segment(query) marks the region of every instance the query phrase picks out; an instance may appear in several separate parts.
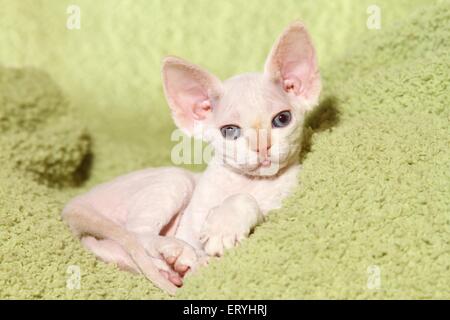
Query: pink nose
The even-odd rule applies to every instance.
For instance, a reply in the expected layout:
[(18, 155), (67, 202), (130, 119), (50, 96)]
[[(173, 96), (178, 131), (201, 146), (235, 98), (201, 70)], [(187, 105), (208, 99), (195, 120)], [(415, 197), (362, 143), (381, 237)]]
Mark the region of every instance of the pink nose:
[(256, 151), (260, 156), (260, 157), (264, 158), (268, 158), (270, 147), (271, 149), (271, 145), (267, 146), (266, 148), (262, 148), (258, 147), (256, 150)]
[(271, 135), (270, 130), (268, 131), (266, 130), (256, 129), (254, 133), (256, 133), (254, 135), (250, 135), (249, 138), (249, 145), (252, 150), (265, 157), (266, 157), (271, 147)]
[[(265, 151), (266, 151), (270, 150), (271, 146), (272, 145), (270, 145), (266, 147), (265, 150), (264, 149), (263, 147), (261, 150)], [(259, 146), (256, 150), (257, 153), (260, 153), (260, 147), (259, 149)]]

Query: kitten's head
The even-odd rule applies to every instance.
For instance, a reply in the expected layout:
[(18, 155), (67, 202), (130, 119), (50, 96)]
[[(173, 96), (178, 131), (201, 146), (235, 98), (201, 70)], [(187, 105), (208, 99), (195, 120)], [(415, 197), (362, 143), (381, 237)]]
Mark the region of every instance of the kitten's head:
[(176, 124), (184, 132), (201, 138), (211, 143), (214, 148), (216, 158), (223, 160), (225, 165), (241, 173), (256, 176), (268, 176), (276, 174), (298, 156), (305, 113), (317, 104), (321, 86), (315, 50), (305, 27), (297, 22), (290, 25), (282, 34), (273, 47), (266, 62), (264, 72), (239, 75), (222, 82), (218, 78), (197, 66), (175, 57), (167, 57), (163, 64), (163, 80), (164, 90)]

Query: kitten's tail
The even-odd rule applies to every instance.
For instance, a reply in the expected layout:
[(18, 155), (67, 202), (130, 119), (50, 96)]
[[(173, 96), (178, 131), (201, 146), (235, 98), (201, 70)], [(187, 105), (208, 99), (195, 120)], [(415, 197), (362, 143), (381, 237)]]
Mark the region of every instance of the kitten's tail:
[(83, 206), (69, 204), (64, 210), (62, 214), (63, 219), (66, 221), (74, 233), (80, 238), (85, 235), (90, 235), (100, 239), (109, 239), (118, 243), (129, 254), (131, 258), (145, 277), (154, 283), (156, 286), (172, 295), (176, 293), (177, 287), (171, 282), (163, 276), (160, 273), (147, 253), (145, 249), (133, 234), (114, 222), (93, 210), (88, 209)]

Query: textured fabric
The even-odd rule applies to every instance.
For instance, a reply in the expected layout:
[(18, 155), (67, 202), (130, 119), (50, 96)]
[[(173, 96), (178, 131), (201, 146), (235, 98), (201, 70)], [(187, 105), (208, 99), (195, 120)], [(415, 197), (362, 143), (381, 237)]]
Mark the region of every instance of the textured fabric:
[[(280, 210), (272, 214), (241, 247), (232, 250), (185, 283), (179, 298), (450, 298), (450, 140), (449, 71), (450, 1), (377, 1), (382, 13), (381, 30), (371, 30), (366, 27), (368, 1), (150, 1), (77, 1), (81, 10), (81, 30), (67, 30), (66, 25), (68, 0), (15, 1), (1, 0), (2, 14), (0, 21), (0, 64), (7, 66), (34, 66), (48, 72), (54, 81), (37, 69), (0, 69), (0, 298), (169, 298), (144, 279), (98, 261), (82, 247), (60, 220), (60, 212), (65, 202), (89, 187), (123, 173), (150, 166), (170, 165), (170, 134), (174, 127), (161, 88), (160, 61), (165, 54), (175, 54), (202, 65), (222, 78), (241, 72), (261, 70), (271, 45), (284, 27), (295, 19), (302, 19), (308, 27), (318, 51), (323, 81), (322, 105), (308, 118), (302, 162), (301, 184)], [(66, 289), (71, 264), (81, 269), (81, 290)], [(373, 287), (374, 271), (379, 282)]]

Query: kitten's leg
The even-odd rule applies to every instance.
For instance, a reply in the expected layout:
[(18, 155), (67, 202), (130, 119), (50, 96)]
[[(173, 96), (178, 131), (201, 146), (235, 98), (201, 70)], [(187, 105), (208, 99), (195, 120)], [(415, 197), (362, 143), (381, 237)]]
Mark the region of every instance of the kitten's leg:
[[(63, 218), (69, 225), (74, 234), (81, 238), (89, 236), (99, 239), (111, 240), (119, 245), (127, 253), (139, 270), (143, 274), (160, 288), (171, 294), (175, 294), (177, 282), (170, 278), (168, 273), (161, 275), (160, 271), (166, 271), (165, 263), (161, 260), (150, 257), (135, 235), (131, 233), (121, 226), (117, 224), (88, 206), (77, 203), (70, 203), (63, 211)], [(113, 260), (118, 257), (121, 262), (126, 262), (117, 247), (111, 243), (98, 243), (91, 241), (85, 239), (85, 246), (87, 241), (87, 245), (97, 254), (102, 258), (109, 262), (118, 262)], [(114, 253), (110, 255), (107, 254), (108, 249), (112, 249)], [(164, 263), (162, 267), (156, 263), (158, 260)]]
[(171, 265), (175, 271), (182, 275), (183, 275), (189, 271), (195, 271), (200, 261), (200, 257), (194, 248), (189, 244), (184, 241), (177, 239), (173, 237), (159, 237), (155, 242), (155, 247), (156, 249), (169, 265)]
[(117, 265), (120, 269), (134, 273), (140, 274), (140, 270), (126, 251), (116, 242), (108, 239), (102, 240), (97, 239), (91, 236), (85, 236), (81, 238), (81, 242), (85, 248), (92, 252), (101, 260), (107, 263), (112, 263)]
[(170, 236), (164, 236), (174, 234), (178, 226), (180, 215), (189, 202), (191, 198), (194, 187), (195, 178), (192, 173), (178, 169), (174, 169), (166, 172), (164, 177), (145, 188), (143, 197), (138, 197), (138, 201), (134, 205), (127, 218), (126, 229), (136, 235), (140, 242), (151, 256), (160, 257), (182, 277), (188, 270), (192, 270), (196, 267), (198, 260), (197, 254), (190, 244)]
[(128, 215), (125, 225), (119, 224), (109, 218), (111, 211), (99, 205), (103, 212), (96, 211), (96, 192), (109, 192), (102, 189), (93, 192), (88, 195), (79, 196), (67, 204), (63, 211), (63, 218), (69, 225), (74, 233), (81, 238), (89, 237), (83, 241), (85, 246), (96, 254), (100, 259), (117, 264), (128, 269), (137, 269), (161, 288), (171, 293), (175, 292), (177, 286), (181, 285), (181, 277), (157, 254), (153, 255), (149, 252), (147, 244), (152, 241), (142, 241), (142, 237), (157, 238), (160, 232), (186, 205), (189, 201), (195, 184), (195, 179), (189, 172), (174, 168), (159, 171), (158, 175), (143, 187), (127, 205)]
[[(81, 238), (81, 241), (84, 247), (94, 253), (96, 257), (105, 262), (114, 264), (119, 268), (125, 271), (137, 274), (141, 273), (138, 267), (127, 252), (115, 241), (107, 239), (100, 240), (90, 236), (86, 236)], [(173, 283), (180, 286), (182, 283), (179, 275), (172, 270), (165, 262), (159, 259), (150, 257), (154, 264), (158, 269), (161, 274)]]
[(211, 209), (200, 234), (200, 239), (204, 246), (205, 252), (211, 256), (222, 256), (225, 250), (233, 247), (239, 243), (249, 235), (252, 229), (265, 219), (255, 199), (250, 194), (237, 194), (226, 198), (221, 205)]

